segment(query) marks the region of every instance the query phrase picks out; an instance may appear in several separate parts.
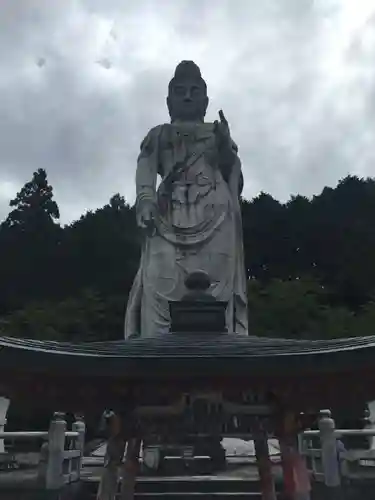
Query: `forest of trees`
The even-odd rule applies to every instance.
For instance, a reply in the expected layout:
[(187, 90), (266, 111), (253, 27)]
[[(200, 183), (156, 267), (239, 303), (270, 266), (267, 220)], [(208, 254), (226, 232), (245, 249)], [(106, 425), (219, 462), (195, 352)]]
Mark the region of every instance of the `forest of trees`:
[[(245, 254), (248, 275), (249, 315), (249, 334), (282, 337), (307, 338), (326, 338), (368, 335), (375, 333), (375, 179), (364, 179), (348, 176), (333, 189), (324, 187), (322, 193), (310, 199), (300, 196), (293, 197), (283, 205), (268, 194), (262, 193), (251, 201), (242, 200)], [(63, 227), (59, 222), (59, 209), (45, 171), (40, 168), (10, 203), (10, 213), (0, 226), (0, 334), (45, 339), (76, 341), (106, 340), (122, 338), (126, 300), (139, 260), (141, 237), (136, 227), (134, 211), (119, 194), (114, 195), (103, 208), (85, 213), (79, 220)]]

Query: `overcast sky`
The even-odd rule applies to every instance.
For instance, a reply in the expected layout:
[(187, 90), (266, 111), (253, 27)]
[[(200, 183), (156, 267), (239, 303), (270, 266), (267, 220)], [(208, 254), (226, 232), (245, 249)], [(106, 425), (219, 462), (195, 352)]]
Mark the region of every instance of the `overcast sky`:
[(169, 120), (165, 102), (168, 84), (178, 61), (191, 58), (200, 66), (208, 87), (210, 102), (207, 120), (215, 120), (219, 109), (223, 108), (239, 148), (245, 175), (245, 195), (250, 198), (264, 190), (283, 202), (292, 194), (313, 195), (350, 173), (365, 176), (375, 175), (375, 0), (59, 0), (0, 0), (0, 220), (7, 215), (9, 201), (38, 167), (46, 168), (61, 210), (62, 222), (69, 222), (87, 210), (101, 206), (117, 191), (130, 202), (134, 202), (134, 173), (140, 142), (151, 127)]

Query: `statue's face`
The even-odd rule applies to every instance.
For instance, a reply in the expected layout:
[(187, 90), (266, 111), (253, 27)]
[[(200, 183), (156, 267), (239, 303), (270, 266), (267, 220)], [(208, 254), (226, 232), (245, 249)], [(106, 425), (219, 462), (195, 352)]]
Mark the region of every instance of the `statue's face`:
[(205, 86), (195, 81), (178, 81), (173, 84), (170, 94), (167, 99), (167, 104), (172, 121), (176, 120), (189, 121), (203, 121), (208, 104), (208, 98), (206, 92)]

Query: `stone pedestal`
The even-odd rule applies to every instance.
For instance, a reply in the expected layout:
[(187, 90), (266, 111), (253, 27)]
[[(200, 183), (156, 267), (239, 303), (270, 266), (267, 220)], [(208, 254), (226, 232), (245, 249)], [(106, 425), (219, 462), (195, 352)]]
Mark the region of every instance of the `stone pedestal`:
[[(6, 418), (8, 409), (9, 408), (10, 400), (4, 397), (0, 397), (0, 432), (4, 432), (4, 428), (6, 424), (7, 420)], [(0, 439), (0, 453), (4, 453), (4, 439)]]

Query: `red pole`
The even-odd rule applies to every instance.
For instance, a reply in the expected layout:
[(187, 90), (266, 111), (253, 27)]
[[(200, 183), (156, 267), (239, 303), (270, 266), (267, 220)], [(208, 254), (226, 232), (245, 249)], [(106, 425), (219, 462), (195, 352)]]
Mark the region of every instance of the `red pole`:
[(128, 440), (125, 456), (125, 460), (123, 468), (120, 499), (123, 500), (134, 500), (135, 488), (139, 465), (139, 457), (141, 442), (141, 440), (137, 438), (132, 438)]
[(283, 474), (284, 492), (288, 500), (294, 500), (302, 498), (309, 500), (311, 488), (309, 475), (304, 457), (301, 456), (298, 449), (298, 433), (300, 429), (294, 414), (289, 413), (285, 415), (279, 439)]
[(294, 471), (292, 455), (292, 450), (286, 436), (280, 436), (279, 439), (280, 448), (281, 456), (281, 462), (283, 474), (283, 482), (284, 492), (288, 500), (294, 500), (296, 495), (294, 475)]
[(269, 456), (268, 439), (267, 432), (262, 428), (260, 423), (259, 428), (255, 430), (254, 442), (261, 488), (262, 500), (277, 500), (274, 479), (272, 468), (272, 463)]

